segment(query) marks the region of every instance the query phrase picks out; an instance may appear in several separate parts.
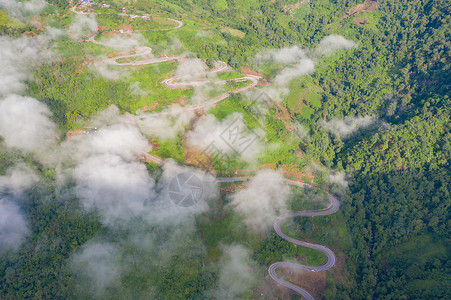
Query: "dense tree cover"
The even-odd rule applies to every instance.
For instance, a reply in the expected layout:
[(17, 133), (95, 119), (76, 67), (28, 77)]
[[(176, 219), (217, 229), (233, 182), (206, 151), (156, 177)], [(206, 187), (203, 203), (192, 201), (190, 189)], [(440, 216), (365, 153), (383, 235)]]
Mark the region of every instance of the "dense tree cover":
[[(0, 262), (0, 298), (7, 299), (22, 299), (43, 298), (62, 299), (71, 294), (74, 284), (70, 270), (67, 266), (71, 255), (82, 245), (96, 234), (102, 231), (101, 225), (94, 214), (80, 212), (78, 200), (58, 197), (51, 181), (52, 174), (47, 174), (51, 177), (46, 182), (25, 195), (26, 202), (21, 204), (25, 209), (27, 220), (32, 231), (27, 240), (17, 253), (3, 253)], [(16, 154), (4, 153), (1, 158), (2, 166), (12, 154), (16, 162), (18, 158)]]
[[(347, 10), (362, 1), (309, 1), (302, 19), (285, 12), (284, 6), (296, 1), (209, 1), (205, 0), (152, 2), (143, 0), (136, 3), (139, 10), (154, 9), (160, 6), (176, 16), (186, 11), (190, 16), (206, 18), (221, 35), (208, 41), (194, 38), (195, 31), (180, 37), (186, 48), (203, 58), (225, 60), (234, 68), (244, 65), (255, 67), (249, 59), (263, 48), (278, 48), (292, 44), (313, 48), (325, 35), (336, 33), (358, 42), (358, 48), (320, 60), (308, 83), (319, 88), (321, 103), (308, 118), (286, 102), (282, 104), (307, 131), (309, 138), (295, 137), (287, 131), (282, 121), (274, 117), (277, 112), (273, 108), (265, 122), (268, 142), (282, 141), (283, 145), (275, 151), (265, 154), (260, 163), (308, 165), (310, 159), (322, 162), (325, 166), (347, 171), (350, 190), (343, 200), (342, 210), (353, 240), (353, 247), (335, 244), (349, 256), (349, 268), (357, 284), (339, 288), (342, 298), (450, 298), (449, 230), (450, 226), (450, 137), (449, 5), (444, 1), (422, 0), (378, 1), (380, 5), (369, 26), (355, 25), (350, 18), (341, 20)], [(71, 290), (73, 279), (64, 265), (72, 253), (93, 236), (104, 230), (93, 215), (70, 213), (77, 210), (75, 200), (60, 202), (51, 187), (33, 191), (25, 204), (33, 230), (31, 240), (15, 255), (9, 255), (0, 261), (0, 298), (64, 298), (69, 294), (87, 298), (83, 291)], [(124, 111), (130, 110), (131, 94), (125, 82), (110, 82), (95, 76), (82, 67), (86, 57), (65, 59), (47, 64), (35, 71), (35, 81), (30, 83), (30, 94), (47, 103), (60, 124), (72, 127), (110, 104), (116, 104)], [(130, 296), (131, 287), (143, 288), (140, 284), (150, 278), (159, 288), (154, 291), (157, 298), (185, 297), (194, 299), (216, 284), (216, 272), (202, 266), (206, 255), (201, 250), (199, 256), (194, 258), (178, 252), (167, 266), (145, 264), (124, 277), (130, 289), (111, 291), (113, 295)], [(357, 132), (345, 140), (318, 126), (321, 120), (374, 114), (382, 125)], [(296, 255), (299, 250), (272, 234), (265, 240), (254, 244), (253, 258), (264, 266), (279, 259), (285, 254)], [(257, 126), (246, 112), (246, 106), (239, 103), (242, 99), (239, 95), (229, 98), (233, 106), (217, 109), (219, 119), (240, 106), (250, 126)], [(170, 143), (161, 143), (160, 155), (175, 156), (181, 162), (184, 153), (174, 149)], [(218, 219), (203, 226), (203, 238), (230, 231), (217, 229)], [(166, 32), (143, 33), (153, 45), (167, 40)], [(13, 155), (1, 161), (0, 168), (2, 172), (16, 159), (33, 160)], [(243, 162), (237, 161), (217, 166), (222, 173), (235, 166), (241, 168)], [(246, 34), (243, 39), (222, 30), (225, 26), (240, 30)], [(313, 225), (303, 219), (297, 226), (310, 235)], [(13, 30), (4, 26), (0, 30), (10, 35), (22, 33), (24, 29)], [(194, 233), (186, 248), (194, 248), (199, 237)], [(327, 298), (336, 298), (332, 284), (329, 280)], [(294, 155), (300, 150), (305, 155), (301, 158)], [(154, 254), (144, 251), (134, 256)], [(44, 203), (37, 198), (50, 199)], [(56, 5), (66, 6), (60, 0)], [(239, 227), (233, 223), (227, 227)]]

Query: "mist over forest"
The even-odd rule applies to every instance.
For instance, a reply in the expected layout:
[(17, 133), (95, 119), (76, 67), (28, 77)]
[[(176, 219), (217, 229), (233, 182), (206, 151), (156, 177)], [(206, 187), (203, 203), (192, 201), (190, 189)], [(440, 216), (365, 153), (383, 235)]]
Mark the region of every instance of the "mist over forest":
[(0, 299), (451, 299), (450, 232), (450, 70), (449, 5), (446, 1), (328, 0), (238, 0), (234, 1), (180, 0), (95, 1), (37, 0), (0, 0)]

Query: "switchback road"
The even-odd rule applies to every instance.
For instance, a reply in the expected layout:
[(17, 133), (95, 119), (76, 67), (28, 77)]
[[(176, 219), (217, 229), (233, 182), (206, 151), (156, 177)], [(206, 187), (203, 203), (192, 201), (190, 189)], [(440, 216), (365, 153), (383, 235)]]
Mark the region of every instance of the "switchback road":
[[(292, 238), (283, 233), (281, 228), (281, 224), (285, 219), (297, 217), (309, 217), (329, 215), (339, 211), (339, 202), (335, 197), (328, 193), (327, 197), (330, 203), (329, 207), (325, 209), (316, 211), (306, 211), (289, 213), (278, 216), (274, 223), (274, 230), (280, 237), (296, 245), (302, 246), (320, 251), (326, 255), (327, 261), (323, 266), (310, 266), (289, 262), (278, 262), (274, 263), (268, 268), (268, 272), (271, 278), (278, 283), (288, 288), (301, 295), (306, 299), (314, 299), (313, 296), (304, 289), (289, 282), (283, 279), (276, 273), (279, 268), (287, 268), (317, 272), (326, 271), (332, 268), (335, 264), (335, 255), (330, 249), (322, 245), (309, 243)], [(233, 177), (229, 178), (217, 178), (217, 182), (230, 182), (249, 181), (253, 177)], [(317, 190), (317, 188), (311, 185), (304, 183), (286, 179), (284, 180), (287, 184), (305, 188), (310, 190), (314, 189)]]
[[(323, 210), (315, 211), (296, 212), (284, 214), (277, 217), (274, 223), (274, 230), (280, 237), (296, 245), (306, 247), (320, 251), (326, 255), (327, 261), (323, 266), (310, 266), (289, 262), (276, 262), (269, 266), (268, 271), (270, 277), (278, 283), (290, 289), (308, 299), (314, 299), (313, 296), (304, 289), (289, 282), (281, 278), (277, 273), (278, 268), (289, 268), (293, 269), (317, 272), (326, 271), (332, 268), (335, 264), (335, 255), (330, 249), (322, 245), (309, 243), (292, 238), (282, 232), (281, 225), (285, 219), (297, 217), (311, 217), (329, 215), (338, 211), (339, 207), (339, 202), (335, 197), (328, 193), (327, 197), (330, 203), (329, 207)], [(104, 63), (111, 65), (126, 66), (134, 66), (151, 64), (174, 60), (180, 60), (183, 58), (178, 56), (155, 58), (143, 58), (151, 55), (152, 48), (146, 47), (138, 47), (135, 54), (124, 55), (104, 60)], [(186, 109), (194, 110), (211, 106), (230, 97), (233, 94), (240, 93), (257, 85), (261, 76), (248, 75), (240, 78), (230, 79), (235, 81), (250, 80), (251, 84), (233, 91), (224, 93), (201, 104), (189, 107)], [(209, 82), (208, 77), (204, 80), (189, 81), (186, 76), (174, 76), (163, 81), (162, 84), (169, 88), (191, 88), (205, 84)], [(217, 182), (236, 182), (249, 181), (253, 177), (232, 177), (228, 178), (217, 178)], [(143, 153), (142, 158), (146, 161), (153, 162), (159, 165), (163, 165), (164, 161), (158, 157), (147, 153)], [(216, 61), (217, 67), (208, 73), (215, 74), (225, 71), (228, 67), (226, 63), (221, 61)], [(311, 190), (317, 188), (313, 186), (300, 182), (284, 179), (287, 184), (297, 186)], [(119, 63), (119, 59), (137, 58), (135, 57), (143, 57), (142, 60)], [(87, 40), (97, 44), (106, 45), (95, 40), (94, 35)], [(170, 19), (179, 25), (173, 29), (183, 26), (182, 22), (176, 20)], [(163, 112), (153, 113), (152, 115), (168, 114), (164, 110)], [(223, 83), (226, 81), (220, 81), (217, 83)]]

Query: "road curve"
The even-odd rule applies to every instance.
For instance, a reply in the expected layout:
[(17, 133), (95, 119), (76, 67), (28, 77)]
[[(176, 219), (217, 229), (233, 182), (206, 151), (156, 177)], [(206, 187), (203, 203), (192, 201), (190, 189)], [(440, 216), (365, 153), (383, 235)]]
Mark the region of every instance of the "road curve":
[[(176, 23), (177, 25), (174, 27), (170, 28), (166, 28), (160, 29), (162, 28), (156, 29), (151, 29), (148, 31), (161, 31), (172, 30), (181, 28), (184, 24), (183, 22), (175, 19), (169, 18), (164, 18), (164, 19), (172, 21)], [(85, 15), (94, 14), (98, 14), (96, 13), (77, 11), (77, 5), (75, 5), (69, 9), (71, 11), (76, 14)], [(145, 30), (133, 30), (136, 31), (147, 31)], [(120, 15), (122, 15), (121, 13)]]
[[(282, 285), (303, 296), (304, 298), (309, 300), (314, 298), (308, 291), (283, 279), (276, 273), (279, 268), (287, 268), (317, 272), (326, 271), (332, 268), (335, 264), (336, 259), (334, 253), (328, 248), (322, 245), (309, 243), (292, 238), (283, 233), (281, 228), (281, 224), (285, 219), (297, 217), (310, 217), (328, 215), (335, 213), (339, 210), (339, 201), (331, 194), (327, 193), (330, 204), (326, 209), (315, 211), (305, 211), (289, 213), (284, 214), (277, 217), (274, 223), (274, 230), (280, 237), (296, 245), (302, 246), (320, 251), (326, 255), (327, 261), (323, 266), (310, 266), (287, 262), (276, 262), (269, 266), (268, 271), (269, 275), (273, 280)], [(227, 182), (248, 181), (253, 177), (233, 177), (229, 178), (217, 178), (217, 182)], [(291, 180), (285, 179), (287, 184), (305, 188), (310, 190), (314, 189), (317, 190), (318, 188), (308, 184)]]
[[(133, 54), (117, 56), (103, 60), (103, 63), (110, 65), (125, 66), (135, 66), (153, 64), (168, 61), (179, 61), (186, 58), (179, 56), (174, 56), (170, 57), (166, 56), (158, 58), (151, 58), (128, 62), (119, 63), (117, 60), (137, 57), (151, 55), (152, 49), (149, 47), (137, 47), (137, 53)], [(185, 76), (176, 76), (163, 80), (161, 83), (167, 87), (177, 89), (197, 87), (212, 82), (208, 79), (208, 75), (212, 75), (226, 71), (229, 67), (224, 61), (214, 61), (218, 66), (214, 69), (209, 71), (207, 74), (206, 79), (193, 81), (184, 81), (189, 78)], [(224, 100), (234, 94), (240, 93), (256, 86), (259, 82), (260, 76), (252, 75), (245, 75), (247, 76), (225, 80), (221, 80), (213, 83), (223, 84), (229, 81), (234, 81), (239, 82), (249, 80), (250, 84), (232, 91), (221, 94), (201, 104), (187, 107), (187, 110), (196, 110), (206, 108)], [(96, 41), (92, 35), (87, 41), (97, 44), (106, 46), (108, 45), (98, 41)], [(163, 112), (151, 113), (147, 114), (150, 116), (155, 115), (164, 115), (169, 113), (164, 111)]]
[[(330, 203), (329, 207), (324, 210), (296, 212), (284, 214), (277, 217), (274, 223), (274, 230), (280, 237), (296, 245), (306, 247), (320, 251), (325, 254), (327, 258), (327, 262), (321, 266), (310, 266), (287, 262), (276, 262), (269, 266), (268, 271), (269, 276), (275, 281), (280, 284), (303, 296), (304, 298), (309, 300), (315, 298), (308, 291), (281, 278), (277, 273), (278, 268), (287, 268), (317, 272), (326, 271), (332, 268), (335, 264), (336, 259), (334, 253), (327, 247), (298, 240), (288, 236), (281, 230), (281, 224), (285, 219), (297, 217), (310, 217), (328, 215), (332, 214), (338, 211), (339, 207), (339, 202), (335, 197), (328, 193), (327, 197)], [(104, 63), (112, 65), (125, 66), (134, 66), (158, 63), (173, 60), (179, 60), (182, 58), (177, 56), (171, 57), (152, 58), (129, 62), (122, 63), (118, 63), (117, 60), (137, 57), (151, 54), (152, 49), (148, 47), (139, 47), (136, 54), (126, 55), (120, 56), (105, 60)], [(199, 105), (189, 107), (188, 110), (194, 110), (210, 106), (224, 100), (234, 94), (242, 92), (257, 85), (261, 76), (248, 75), (244, 77), (231, 79), (235, 81), (250, 80), (251, 84), (233, 91), (224, 93), (209, 100)], [(182, 76), (175, 76), (161, 82), (167, 87), (172, 88), (190, 88), (202, 85), (208, 83), (209, 79), (198, 81), (184, 82)], [(232, 177), (228, 178), (217, 178), (217, 182), (234, 182), (249, 181), (253, 177)], [(143, 153), (142, 157), (147, 161), (162, 165), (164, 162), (161, 158), (147, 153)], [(318, 188), (304, 183), (285, 179), (286, 184), (302, 187), (310, 190)], [(222, 72), (228, 68), (227, 63), (220, 61), (215, 61), (220, 66), (210, 71), (210, 74)], [(163, 30), (167, 30), (179, 28), (183, 26), (183, 22), (172, 19), (168, 19), (177, 23), (177, 27)], [(94, 35), (87, 40), (97, 44), (106, 45), (95, 40)], [(158, 112), (150, 115), (156, 115), (167, 114), (167, 112)], [(223, 83), (226, 81), (220, 81), (217, 83)], [(74, 7), (73, 12), (77, 13)]]
[[(119, 63), (118, 60), (131, 58), (151, 56), (152, 54), (152, 48), (148, 47), (136, 47), (136, 54), (123, 55), (105, 59), (102, 62), (109, 65), (124, 66), (136, 66), (152, 64), (170, 61), (179, 61), (185, 58), (181, 56), (165, 56), (158, 58), (152, 57), (139, 60)], [(174, 76), (163, 81), (161, 83), (167, 87), (177, 89), (192, 88), (209, 83), (208, 75), (215, 75), (228, 69), (229, 67), (224, 61), (214, 61), (214, 63), (218, 65), (215, 69), (211, 70), (207, 73), (206, 79), (193, 81), (192, 79), (190, 82), (186, 76)], [(243, 77), (226, 80), (216, 81), (215, 84), (223, 84), (229, 81), (236, 81), (236, 82), (249, 80), (251, 83), (243, 87), (230, 92), (226, 92), (203, 103), (198, 105), (187, 107), (187, 110), (195, 110), (208, 107), (226, 99), (234, 94), (240, 93), (257, 85), (260, 78), (260, 76), (252, 75), (248, 75)], [(176, 27), (164, 29), (154, 29), (157, 30), (169, 30), (181, 28), (183, 26), (183, 22), (169, 18), (165, 18), (178, 24)], [(95, 34), (86, 39), (86, 41), (105, 46), (109, 46), (108, 44), (95, 40)], [(77, 11), (76, 6), (72, 6), (71, 11), (77, 14), (90, 14)], [(147, 115), (162, 115), (169, 114), (164, 111), (162, 112), (152, 113)]]

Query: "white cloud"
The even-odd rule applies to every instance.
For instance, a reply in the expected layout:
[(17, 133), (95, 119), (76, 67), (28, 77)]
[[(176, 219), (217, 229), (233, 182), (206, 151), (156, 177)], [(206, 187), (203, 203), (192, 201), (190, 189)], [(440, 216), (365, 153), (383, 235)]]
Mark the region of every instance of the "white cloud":
[(376, 122), (376, 118), (374, 116), (352, 117), (347, 116), (342, 119), (332, 119), (328, 121), (320, 121), (319, 124), (326, 129), (332, 132), (336, 135), (343, 139), (347, 138), (351, 134), (359, 129), (368, 127)]
[(85, 284), (83, 286), (88, 288), (93, 295), (101, 296), (108, 287), (120, 284), (120, 277), (121, 269), (119, 259), (119, 251), (113, 244), (94, 240), (91, 240), (82, 246), (81, 250), (72, 257), (72, 267), (75, 272), (82, 280)]
[(89, 69), (94, 73), (108, 80), (116, 81), (127, 77), (131, 73), (125, 68), (108, 65), (102, 62), (95, 62), (89, 65)]
[(264, 135), (263, 131), (259, 128), (254, 130), (249, 130), (246, 125), (241, 114), (235, 113), (219, 122), (213, 115), (207, 115), (200, 118), (195, 124), (193, 130), (186, 132), (186, 142), (189, 146), (194, 147), (207, 152), (211, 155), (216, 155), (220, 152), (220, 156), (225, 155), (229, 157), (237, 155), (248, 161), (253, 161), (262, 149), (262, 145), (260, 141)]
[(17, 18), (24, 20), (26, 16), (27, 17), (33, 16), (44, 8), (48, 4), (43, 0), (34, 0), (22, 2), (11, 0), (0, 0), (0, 8), (7, 10), (10, 15)]
[(263, 232), (271, 227), (275, 219), (279, 214), (287, 211), (287, 202), (289, 194), (289, 188), (284, 182), (283, 177), (277, 172), (270, 170), (262, 170), (248, 183), (245, 189), (240, 191), (233, 195), (231, 204), (237, 212), (243, 215), (245, 223), (253, 230), (257, 232)]
[(138, 117), (137, 124), (142, 132), (147, 135), (152, 137), (156, 137), (162, 139), (175, 139), (179, 135), (184, 133), (186, 127), (191, 121), (195, 116), (194, 112), (177, 106), (171, 106), (166, 112), (168, 114), (161, 114), (157, 115), (153, 114), (147, 114), (145, 113)]
[(121, 35), (117, 35), (110, 37), (104, 37), (99, 41), (103, 44), (109, 47), (122, 51), (131, 49), (147, 45), (147, 40), (141, 34), (137, 33), (133, 33), (126, 36)]
[(243, 246), (238, 244), (234, 245), (223, 247), (223, 254), (219, 263), (220, 265), (220, 271), (218, 283), (219, 287), (217, 294), (217, 299), (239, 299), (242, 294), (250, 289), (256, 281), (256, 273), (254, 269), (254, 262), (252, 261), (250, 251)]
[(16, 250), (20, 246), (27, 235), (28, 235), (29, 231), (25, 218), (20, 208), (17, 204), (2, 197), (0, 197), (0, 250)]
[(98, 24), (95, 15), (91, 14), (87, 15), (81, 14), (76, 14), (74, 19), (70, 25), (69, 28), (69, 35), (73, 37), (75, 39), (79, 39), (83, 37), (85, 37), (89, 34), (94, 33), (96, 33), (98, 29)]
[(45, 105), (33, 98), (15, 95), (11, 95), (0, 101), (0, 136), (2, 136), (7, 146), (12, 148), (16, 148), (26, 152), (30, 152), (48, 149), (49, 146), (56, 142), (56, 126), (50, 118), (52, 114)]
[(322, 39), (316, 48), (315, 47), (314, 54), (320, 56), (329, 55), (338, 50), (345, 50), (354, 48), (358, 47), (354, 41), (345, 39), (344, 37), (337, 35), (330, 35)]
[(23, 192), (27, 189), (31, 188), (39, 179), (35, 172), (22, 163), (13, 167), (9, 168), (4, 176), (0, 176), (0, 250), (16, 250), (22, 243), (29, 232), (28, 226), (24, 215), (16, 200), (21, 197)]
[(330, 172), (329, 175), (329, 182), (333, 184), (336, 184), (343, 187), (347, 187), (349, 183), (348, 182), (346, 179), (346, 175), (345, 172)]
[(25, 81), (31, 79), (31, 70), (42, 62), (52, 59), (54, 55), (49, 42), (55, 35), (54, 31), (49, 31), (49, 34), (45, 34), (35, 37), (28, 37), (24, 36), (17, 38), (13, 38), (5, 36), (0, 36), (0, 97), (4, 97), (11, 94), (18, 94), (23, 92), (26, 88)]

